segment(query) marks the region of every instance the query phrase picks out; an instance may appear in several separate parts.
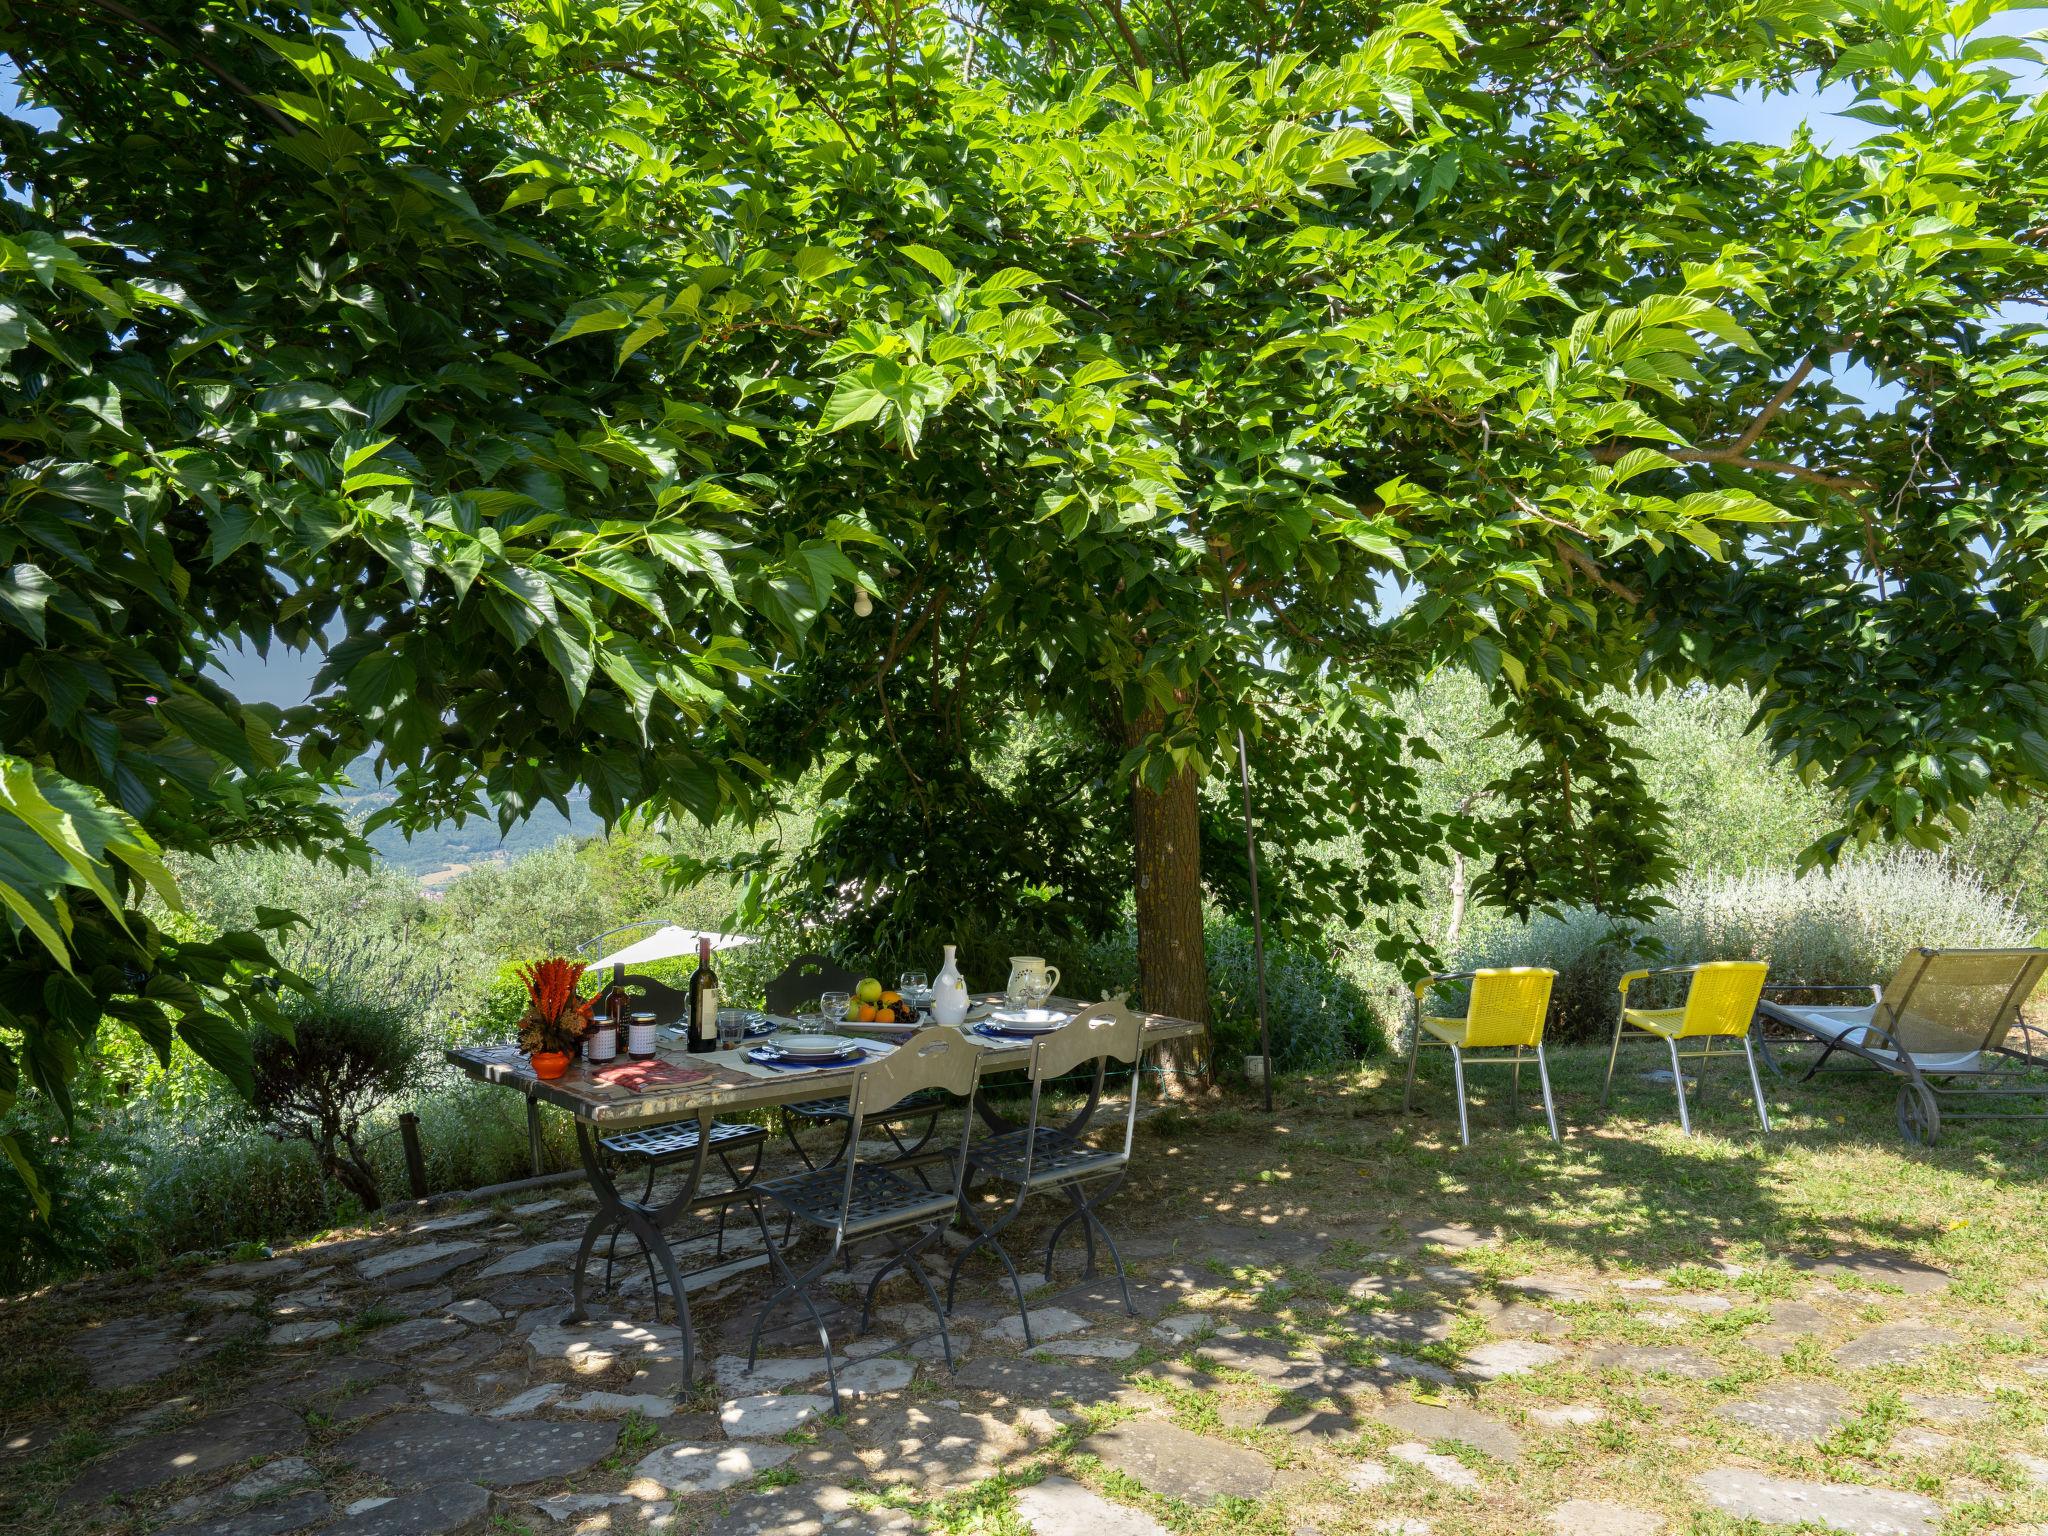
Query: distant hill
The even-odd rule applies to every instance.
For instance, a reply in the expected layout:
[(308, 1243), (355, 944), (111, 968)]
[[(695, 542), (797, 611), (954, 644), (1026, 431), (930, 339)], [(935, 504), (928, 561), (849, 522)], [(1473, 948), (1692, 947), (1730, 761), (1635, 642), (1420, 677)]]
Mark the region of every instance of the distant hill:
[[(433, 876), (451, 876), (465, 866), (492, 861), (547, 847), (563, 836), (594, 836), (603, 833), (602, 821), (589, 809), (587, 794), (580, 790), (570, 796), (570, 814), (566, 817), (548, 806), (500, 837), (495, 821), (474, 817), (462, 825), (445, 824), (408, 838), (401, 830), (385, 826), (368, 839), (380, 858), (393, 867), (422, 877), (427, 884), (437, 883)], [(378, 780), (371, 756), (366, 755), (352, 764), (348, 773), (355, 786), (337, 796), (352, 817), (366, 817), (393, 801), (393, 793)]]

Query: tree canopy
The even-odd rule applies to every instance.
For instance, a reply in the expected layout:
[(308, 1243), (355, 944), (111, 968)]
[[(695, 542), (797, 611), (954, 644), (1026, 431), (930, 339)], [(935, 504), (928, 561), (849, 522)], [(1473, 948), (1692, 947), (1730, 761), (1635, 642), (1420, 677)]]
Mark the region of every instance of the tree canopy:
[[(177, 899), (158, 854), (259, 844), (362, 856), (320, 791), (360, 751), (378, 751), (400, 824), (525, 812), (585, 785), (598, 812), (751, 817), (806, 772), (862, 793), (915, 851), (868, 893), (946, 911), (946, 809), (988, 803), (972, 766), (1005, 720), (1045, 716), (1064, 752), (1019, 806), (1132, 803), (1146, 1001), (1200, 1012), (1200, 937), (1155, 877), (1198, 883), (1198, 784), (1252, 738), (1264, 837), (1298, 845), (1345, 817), (1374, 825), (1379, 855), (1342, 870), (1305, 865), (1286, 897), (1308, 917), (1398, 900), (1425, 859), (1486, 850), (1474, 893), (1519, 910), (1587, 897), (1626, 912), (1667, 865), (1656, 807), (1619, 742), (1610, 690), (1739, 682), (1773, 748), (1839, 790), (1845, 819), (1815, 858), (1879, 837), (1934, 845), (1982, 798), (2048, 787), (2041, 332), (2013, 309), (2041, 300), (2045, 130), (2006, 66), (2039, 61), (1979, 0), (1635, 0), (1473, 7), (1102, 0), (555, 3), (470, 0), (10, 0), (0, 41), (30, 108), (0, 118), (0, 462), (5, 462), (0, 881), (14, 944), (0, 998), (0, 1086), (56, 1096), (104, 1023), (191, 1045), (246, 1084), (248, 1023), (289, 1028), (248, 979), (269, 962), (260, 933), (177, 940), (145, 908)], [(1484, 678), (1526, 754), (1493, 793), (1453, 816), (1420, 809), (1405, 762), (1429, 749), (1392, 710), (1392, 689), (1449, 665)], [(1713, 141), (1697, 102), (1812, 71), (1850, 83), (1873, 137), (1849, 153)], [(232, 642), (321, 649), (317, 696), (282, 713), (237, 702), (205, 669)], [(863, 852), (842, 841), (805, 878), (855, 882)]]

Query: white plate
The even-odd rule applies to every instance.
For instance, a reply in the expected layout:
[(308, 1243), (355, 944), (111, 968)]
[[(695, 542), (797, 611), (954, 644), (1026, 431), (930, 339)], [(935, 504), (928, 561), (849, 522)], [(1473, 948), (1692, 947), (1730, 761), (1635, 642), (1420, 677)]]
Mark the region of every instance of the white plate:
[(1056, 1030), (1071, 1022), (1073, 1015), (1064, 1011), (1039, 1008), (997, 1008), (989, 1016), (989, 1021), (1007, 1030), (1026, 1033), (1044, 1033)]
[(777, 1035), (769, 1043), (776, 1052), (792, 1059), (805, 1060), (829, 1059), (844, 1056), (862, 1048), (865, 1042), (842, 1036), (825, 1034), (807, 1035)]

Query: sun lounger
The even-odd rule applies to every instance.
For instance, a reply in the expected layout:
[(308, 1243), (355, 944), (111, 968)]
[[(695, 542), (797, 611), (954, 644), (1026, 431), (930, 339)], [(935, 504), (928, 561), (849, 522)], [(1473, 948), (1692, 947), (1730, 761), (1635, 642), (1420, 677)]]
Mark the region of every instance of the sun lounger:
[[(1808, 1080), (1840, 1055), (1859, 1064), (1833, 1070), (1874, 1070), (1902, 1078), (1896, 1111), (1901, 1134), (1909, 1141), (1933, 1143), (1946, 1119), (2048, 1117), (2037, 1102), (2048, 1097), (2048, 1080), (2026, 1069), (2048, 1067), (2048, 1036), (2023, 1022), (2020, 1012), (2048, 967), (2048, 949), (1919, 949), (1912, 951), (1884, 986), (1831, 987), (1772, 984), (1757, 1007), (1756, 1044), (1767, 1065), (1782, 1076), (1792, 1064), (1786, 1052), (1814, 1046), (1819, 1052), (1801, 1079)], [(1817, 996), (1867, 993), (1868, 1004), (1816, 1003)], [(2017, 1100), (2020, 1108), (1997, 1108), (1996, 1102)]]

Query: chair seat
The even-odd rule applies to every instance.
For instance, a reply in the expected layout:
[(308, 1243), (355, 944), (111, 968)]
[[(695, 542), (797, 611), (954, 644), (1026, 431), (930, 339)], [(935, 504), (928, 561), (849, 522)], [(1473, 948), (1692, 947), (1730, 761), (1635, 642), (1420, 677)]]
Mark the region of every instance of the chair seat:
[(1717, 1030), (1695, 1030), (1688, 1033), (1684, 1026), (1688, 1009), (1680, 1007), (1664, 1009), (1625, 1008), (1622, 1016), (1629, 1025), (1666, 1039), (1701, 1038), (1710, 1035), (1726, 1038), (1739, 1038), (1746, 1030), (1730, 1033)]
[[(1514, 1051), (1516, 1044), (1491, 1040), (1485, 1044), (1470, 1044), (1470, 1035), (1473, 1031), (1470, 1021), (1463, 1018), (1439, 1018), (1433, 1014), (1422, 1014), (1421, 1026), (1445, 1044), (1452, 1044), (1462, 1051)], [(1521, 1048), (1528, 1052), (1536, 1050), (1536, 1040), (1524, 1040)]]
[[(1831, 1042), (1857, 1047), (1883, 1060), (1896, 1060), (1898, 1053), (1891, 1048), (1871, 1042), (1877, 1009), (1876, 1004), (1859, 1007), (1816, 1007), (1798, 1006), (1765, 1000), (1759, 1010), (1769, 1018)], [(1983, 1052), (1976, 1050), (1947, 1052), (1910, 1052), (1913, 1064), (1921, 1070), (1946, 1073), (1970, 1073), (1984, 1070)]]
[(1686, 1009), (1679, 1007), (1663, 1009), (1624, 1008), (1622, 1016), (1631, 1026), (1667, 1039), (1682, 1038)]
[(1463, 1047), (1468, 1031), (1468, 1020), (1464, 1018), (1448, 1018), (1424, 1015), (1420, 1020), (1422, 1027), (1429, 1033), (1447, 1044)]
[[(695, 1120), (622, 1132), (600, 1140), (602, 1148), (618, 1157), (661, 1162), (694, 1155), (698, 1147), (699, 1128)], [(762, 1127), (749, 1124), (715, 1122), (711, 1125), (709, 1151), (729, 1151), (766, 1140), (768, 1132)]]
[[(931, 1190), (885, 1167), (858, 1163), (844, 1230), (854, 1233), (930, 1220), (951, 1211), (957, 1203), (953, 1190)], [(786, 1176), (754, 1185), (754, 1192), (773, 1201), (801, 1219), (829, 1228), (837, 1227), (847, 1180), (843, 1163), (808, 1172)]]
[[(887, 1110), (869, 1112), (864, 1115), (865, 1122), (879, 1125), (899, 1122), (936, 1114), (946, 1106), (949, 1096), (938, 1090), (923, 1090), (912, 1094)], [(814, 1121), (845, 1121), (850, 1119), (850, 1099), (842, 1097), (805, 1101), (787, 1106), (787, 1112), (797, 1117)]]
[[(1126, 1163), (1124, 1152), (1096, 1149), (1054, 1128), (1041, 1127), (1033, 1134), (1021, 1129), (988, 1137), (969, 1148), (968, 1167), (1009, 1183), (1033, 1188), (1114, 1171)], [(1031, 1152), (1029, 1178), (1025, 1172), (1027, 1147)]]

